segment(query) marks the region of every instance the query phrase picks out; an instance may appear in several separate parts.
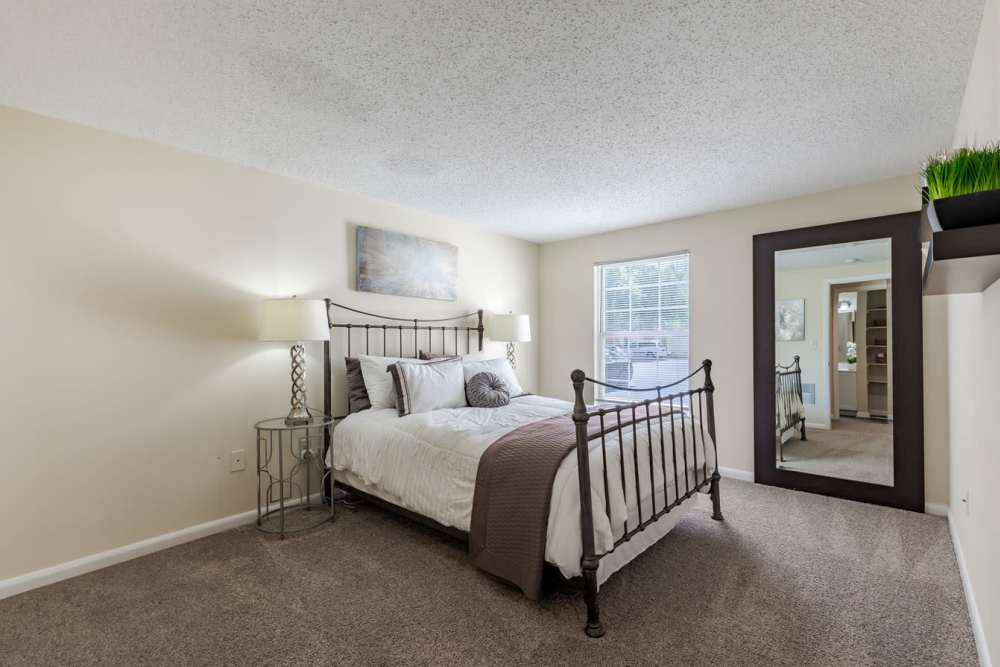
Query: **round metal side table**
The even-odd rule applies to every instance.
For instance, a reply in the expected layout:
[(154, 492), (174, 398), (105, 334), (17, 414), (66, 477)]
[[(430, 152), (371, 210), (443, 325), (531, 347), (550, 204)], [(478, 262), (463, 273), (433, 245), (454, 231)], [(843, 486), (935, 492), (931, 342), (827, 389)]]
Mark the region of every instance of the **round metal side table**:
[(311, 529), (335, 518), (334, 502), (327, 508), (323, 501), (323, 485), (326, 472), (323, 457), (324, 435), (329, 433), (334, 420), (330, 416), (322, 415), (303, 425), (286, 425), (284, 418), (271, 418), (255, 423), (257, 455), (257, 528), (264, 532), (277, 534), (283, 539), (286, 535)]

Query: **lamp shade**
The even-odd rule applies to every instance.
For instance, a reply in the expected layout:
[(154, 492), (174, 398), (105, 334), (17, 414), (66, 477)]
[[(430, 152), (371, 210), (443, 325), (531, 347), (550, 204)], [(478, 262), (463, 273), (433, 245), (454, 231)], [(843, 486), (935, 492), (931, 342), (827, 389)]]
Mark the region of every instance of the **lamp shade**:
[(289, 298), (287, 299), (270, 299), (262, 302), (259, 338), (264, 341), (286, 341), (291, 342), (321, 340), (329, 340), (329, 324), (324, 300)]
[(490, 328), (490, 336), (493, 340), (501, 342), (531, 342), (530, 319), (528, 314), (498, 314), (493, 316)]

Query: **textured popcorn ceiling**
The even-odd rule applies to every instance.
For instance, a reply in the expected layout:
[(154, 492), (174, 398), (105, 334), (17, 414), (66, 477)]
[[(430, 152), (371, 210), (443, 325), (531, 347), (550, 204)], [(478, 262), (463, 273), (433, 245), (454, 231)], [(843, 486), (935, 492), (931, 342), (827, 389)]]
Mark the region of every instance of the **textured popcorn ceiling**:
[(466, 220), (523, 238), (544, 241), (754, 203), (916, 172), (926, 154), (950, 145), (982, 11), (982, 0), (843, 0), (831, 2), (706, 0), (629, 2), (417, 1), (184, 2), (0, 0), (0, 103), (148, 139)]

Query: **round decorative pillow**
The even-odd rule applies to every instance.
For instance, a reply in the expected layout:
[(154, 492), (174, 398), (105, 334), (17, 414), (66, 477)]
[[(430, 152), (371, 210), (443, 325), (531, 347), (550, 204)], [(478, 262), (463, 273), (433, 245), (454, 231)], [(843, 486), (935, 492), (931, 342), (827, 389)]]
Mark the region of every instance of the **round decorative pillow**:
[(474, 375), (467, 383), (466, 390), (468, 402), (473, 407), (493, 408), (508, 405), (510, 401), (509, 391), (503, 380), (497, 375), (491, 372), (481, 372)]

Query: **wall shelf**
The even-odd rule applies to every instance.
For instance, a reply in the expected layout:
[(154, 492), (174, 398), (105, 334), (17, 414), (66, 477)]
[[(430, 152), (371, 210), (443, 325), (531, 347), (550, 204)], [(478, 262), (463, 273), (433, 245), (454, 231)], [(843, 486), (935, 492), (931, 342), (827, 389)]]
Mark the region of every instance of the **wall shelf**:
[(924, 294), (931, 295), (981, 292), (1000, 278), (1000, 220), (993, 224), (947, 230), (943, 230), (931, 210), (925, 205), (921, 212), (921, 238), (927, 244), (923, 275)]

